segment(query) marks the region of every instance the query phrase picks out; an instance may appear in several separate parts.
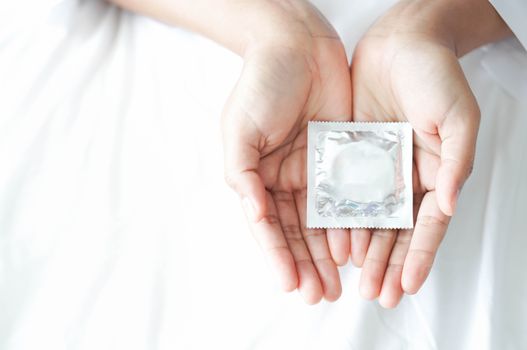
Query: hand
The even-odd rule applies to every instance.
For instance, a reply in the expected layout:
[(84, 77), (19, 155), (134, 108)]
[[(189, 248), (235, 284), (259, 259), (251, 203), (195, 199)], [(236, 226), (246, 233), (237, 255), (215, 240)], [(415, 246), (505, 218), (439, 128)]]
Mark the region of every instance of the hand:
[[(457, 54), (462, 54), (491, 39), (495, 40), (508, 31), (487, 1), (471, 0), (462, 2), (445, 0), (401, 1), (371, 28), (356, 47), (352, 63), (353, 117), (355, 121), (409, 121), (414, 129), (414, 149), (413, 174), (415, 230), (352, 230), (352, 261), (363, 268), (360, 284), (360, 293), (369, 300), (377, 297), (384, 307), (395, 307), (404, 293), (414, 294), (421, 287), (429, 273), (439, 246), (456, 206), (459, 191), (472, 170), (480, 115), (477, 104), (458, 62)], [(462, 36), (473, 27), (486, 33), (470, 33), (470, 37)]]
[(224, 140), (225, 174), (227, 182), (238, 192), (244, 203), (252, 232), (264, 250), (284, 289), (289, 291), (298, 288), (308, 303), (318, 302), (323, 295), (327, 300), (336, 300), (342, 291), (335, 262), (342, 265), (349, 259), (350, 243), (349, 230), (317, 230), (305, 230), (306, 172), (306, 126), (308, 121), (322, 118), (330, 120), (351, 120), (351, 92), (348, 65), (343, 46), (335, 31), (315, 8), (304, 0), (181, 0), (163, 1), (111, 0), (120, 6), (202, 34), (243, 56), (245, 62), (241, 76), (224, 109), (222, 124)]
[(346, 264), (350, 253), (350, 230), (316, 230), (306, 229), (306, 161), (307, 121), (323, 119), (346, 121), (351, 119), (351, 95), (348, 65), (345, 53), (338, 35), (313, 7), (302, 1), (277, 1), (273, 3), (280, 22), (286, 24), (285, 28), (276, 28), (279, 32), (272, 41), (254, 42), (248, 45), (245, 51), (243, 71), (224, 109), (222, 124), (224, 145), (226, 181), (241, 197), (252, 233), (265, 253), (284, 290), (291, 291), (298, 288), (307, 303), (316, 303), (323, 297), (331, 302), (341, 295), (341, 286), (336, 264)]

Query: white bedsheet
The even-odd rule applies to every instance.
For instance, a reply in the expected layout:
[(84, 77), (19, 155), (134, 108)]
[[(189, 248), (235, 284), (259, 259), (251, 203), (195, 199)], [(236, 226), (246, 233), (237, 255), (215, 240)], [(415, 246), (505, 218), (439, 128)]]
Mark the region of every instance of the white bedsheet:
[[(527, 230), (524, 224), (527, 205), (527, 100), (509, 91), (517, 91), (492, 67), (505, 49), (525, 60), (525, 53), (514, 40), (476, 51), (462, 61), (483, 113), (475, 169), (462, 194), (459, 208), (429, 278), (419, 295), (405, 298), (396, 310), (384, 310), (375, 303), (361, 300), (357, 292), (359, 270), (348, 266), (341, 270), (344, 292), (339, 302), (305, 306), (296, 293), (286, 295), (277, 290), (257, 246), (247, 230), (237, 198), (223, 183), (218, 115), (241, 67), (241, 59), (205, 39), (131, 15), (99, 1), (62, 0), (16, 1), (0, 0), (0, 350), (66, 349), (360, 349), (527, 349)], [(322, 10), (340, 31), (349, 52), (371, 22), (394, 1), (319, 1)]]

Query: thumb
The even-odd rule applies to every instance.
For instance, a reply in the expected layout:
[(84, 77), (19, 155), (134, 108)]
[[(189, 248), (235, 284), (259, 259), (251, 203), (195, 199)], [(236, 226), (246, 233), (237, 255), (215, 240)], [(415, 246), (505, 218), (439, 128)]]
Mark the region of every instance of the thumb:
[(259, 149), (261, 134), (252, 122), (249, 116), (245, 115), (244, 109), (239, 107), (235, 90), (225, 105), (222, 120), (222, 134), (224, 150), (224, 172), (225, 180), (230, 187), (239, 194), (245, 211), (249, 221), (258, 222), (266, 215), (266, 194), (265, 187), (258, 171), (261, 153)]
[(441, 210), (445, 215), (452, 216), (455, 210), (459, 193), (464, 183), (472, 171), (475, 153), (477, 135), (479, 127), (480, 113), (478, 106), (472, 94), (469, 89), (470, 99), (459, 98), (449, 110), (442, 124), (438, 129), (439, 135), (441, 139), (441, 162), (436, 179), (436, 193), (438, 205)]

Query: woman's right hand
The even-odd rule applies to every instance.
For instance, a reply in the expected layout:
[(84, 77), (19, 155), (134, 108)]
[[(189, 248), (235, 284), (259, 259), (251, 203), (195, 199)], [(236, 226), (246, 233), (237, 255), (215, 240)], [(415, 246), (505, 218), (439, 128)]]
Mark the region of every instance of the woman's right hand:
[(306, 229), (307, 122), (313, 120), (349, 121), (351, 113), (351, 94), (348, 64), (343, 46), (336, 32), (315, 8), (304, 1), (268, 1), (274, 7), (275, 23), (284, 23), (285, 27), (269, 27), (270, 31), (279, 30), (274, 34), (268, 34), (272, 41), (253, 41), (245, 50), (243, 71), (225, 107), (222, 120), (225, 161), (225, 174), (227, 182), (240, 196), (245, 209), (251, 230), (267, 257), (285, 291), (298, 289), (308, 304), (316, 303), (323, 297), (331, 302), (341, 295), (341, 286), (337, 266), (347, 263), (350, 251), (350, 231), (344, 230)]

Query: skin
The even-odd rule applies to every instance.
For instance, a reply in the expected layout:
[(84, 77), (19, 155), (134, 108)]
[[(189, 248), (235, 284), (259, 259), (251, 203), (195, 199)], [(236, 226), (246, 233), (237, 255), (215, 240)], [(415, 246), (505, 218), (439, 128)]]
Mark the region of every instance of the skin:
[[(383, 306), (394, 307), (404, 293), (416, 293), (426, 278), (455, 206), (458, 191), (471, 171), (479, 120), (479, 110), (457, 61), (458, 56), (479, 46), (511, 34), (486, 0), (445, 0), (401, 1), (375, 24), (356, 47), (350, 78), (348, 64), (343, 46), (334, 29), (312, 5), (303, 0), (149, 0), (113, 0), (120, 6), (205, 35), (242, 56), (244, 60), (242, 73), (225, 106), (222, 116), (222, 124), (226, 182), (240, 195), (252, 233), (260, 245), (284, 291), (298, 290), (308, 304), (318, 303), (322, 298), (332, 302), (342, 294), (337, 266), (346, 264), (350, 255), (355, 265), (363, 267), (360, 288), (361, 294), (370, 299), (379, 297)], [(350, 235), (350, 230), (310, 230), (305, 228), (307, 122), (311, 120), (350, 121), (352, 113), (352, 97), (354, 120), (409, 121), (415, 129), (414, 178), (416, 225), (413, 231), (378, 231), (356, 230)]]
[(380, 305), (390, 308), (396, 306), (404, 293), (413, 294), (419, 290), (428, 275), (455, 208), (459, 191), (472, 170), (480, 118), (480, 111), (459, 64), (458, 57), (477, 47), (510, 35), (510, 31), (487, 1), (472, 0), (464, 1), (401, 1), (373, 25), (356, 47), (351, 70), (353, 93), (353, 115), (355, 121), (409, 121), (414, 129), (413, 185), (415, 225), (413, 230), (352, 230), (352, 262), (363, 269), (360, 282), (360, 294), (367, 299), (379, 298)]
[(323, 297), (330, 302), (335, 300), (341, 295), (341, 285), (336, 265), (344, 265), (349, 258), (350, 236), (349, 230), (318, 230), (306, 229), (306, 169), (307, 123), (311, 120), (331, 119), (336, 120), (351, 120), (351, 94), (346, 57), (341, 43), (336, 34), (314, 9), (308, 9), (316, 26), (304, 32), (305, 38), (301, 48), (273, 44), (253, 47), (246, 53), (244, 67), (240, 78), (225, 106), (222, 121), (224, 141), (226, 182), (241, 196), (252, 233), (264, 251), (284, 290), (289, 291), (297, 289), (308, 304), (317, 303)]
[(306, 196), (306, 165), (307, 123), (311, 120), (351, 121), (351, 86), (348, 63), (342, 43), (335, 31), (314, 6), (304, 1), (292, 0), (266, 1), (176, 0), (171, 1), (155, 0), (150, 1), (116, 0), (118, 4), (132, 10), (200, 32), (226, 46), (244, 58), (243, 71), (224, 108), (222, 122), (226, 182), (238, 193), (245, 210), (251, 231), (261, 247), (282, 289), (286, 291), (298, 290), (308, 305), (316, 303), (323, 298), (334, 302), (341, 294), (341, 284), (337, 266), (347, 263), (350, 253), (350, 230), (306, 230), (305, 220)]

